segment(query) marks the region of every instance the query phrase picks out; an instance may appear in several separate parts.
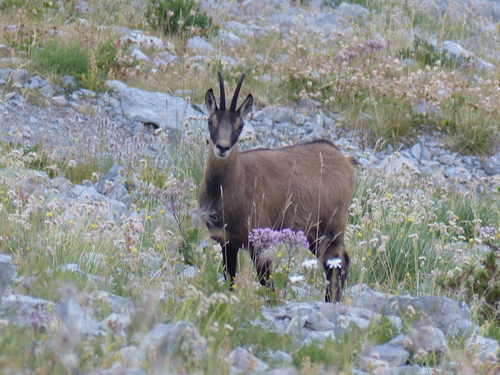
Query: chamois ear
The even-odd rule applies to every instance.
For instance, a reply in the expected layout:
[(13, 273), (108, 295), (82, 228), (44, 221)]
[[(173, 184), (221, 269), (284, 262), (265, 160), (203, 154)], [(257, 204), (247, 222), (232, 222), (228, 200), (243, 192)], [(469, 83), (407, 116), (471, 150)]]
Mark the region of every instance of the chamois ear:
[(205, 97), (205, 104), (210, 115), (217, 111), (218, 109), (215, 97), (213, 91), (213, 89), (209, 89), (206, 94)]
[(237, 114), (242, 118), (243, 118), (251, 111), (253, 104), (253, 98), (252, 94), (248, 94), (248, 95), (244, 101), (239, 108), (238, 107)]

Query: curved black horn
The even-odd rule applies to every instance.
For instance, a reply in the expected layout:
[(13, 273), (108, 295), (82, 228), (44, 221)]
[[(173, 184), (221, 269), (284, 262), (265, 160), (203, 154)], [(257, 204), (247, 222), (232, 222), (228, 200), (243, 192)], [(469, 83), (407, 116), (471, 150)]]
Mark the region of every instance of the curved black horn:
[(218, 71), (219, 82), (220, 86), (220, 110), (223, 111), (226, 109), (225, 97), (224, 84), (224, 83), (221, 71)]
[(235, 112), (238, 98), (240, 90), (243, 80), (245, 77), (245, 73), (243, 73), (239, 81), (234, 93), (231, 104), (230, 109), (231, 112)]

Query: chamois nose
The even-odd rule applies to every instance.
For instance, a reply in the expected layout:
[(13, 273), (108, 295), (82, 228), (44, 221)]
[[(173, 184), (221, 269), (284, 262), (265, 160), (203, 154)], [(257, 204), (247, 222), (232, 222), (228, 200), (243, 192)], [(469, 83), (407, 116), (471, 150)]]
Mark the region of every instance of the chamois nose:
[(228, 150), (229, 152), (230, 147), (228, 146), (223, 146), (219, 144), (216, 145), (218, 146), (216, 146), (219, 152), (219, 155), (223, 156), (224, 155), (225, 155)]

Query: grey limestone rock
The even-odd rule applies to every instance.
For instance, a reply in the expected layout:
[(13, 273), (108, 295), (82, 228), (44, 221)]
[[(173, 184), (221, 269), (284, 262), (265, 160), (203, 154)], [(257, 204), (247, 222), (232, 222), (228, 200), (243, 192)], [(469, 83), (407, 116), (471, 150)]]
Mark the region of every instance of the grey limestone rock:
[(343, 2), (337, 7), (336, 11), (342, 15), (346, 19), (349, 21), (356, 18), (365, 16), (369, 13), (368, 9), (358, 4), (353, 4), (345, 2)]
[(5, 292), (7, 287), (13, 278), (16, 272), (15, 266), (14, 266), (12, 257), (8, 255), (4, 254), (0, 254), (0, 300)]
[(90, 312), (82, 308), (76, 299), (76, 295), (74, 289), (68, 285), (61, 286), (63, 297), (57, 308), (57, 311), (67, 330), (72, 335), (78, 336), (81, 335), (97, 335), (102, 332), (102, 328), (100, 326), (93, 318)]
[(187, 41), (186, 48), (187, 48), (194, 51), (204, 52), (206, 53), (215, 51), (215, 48), (208, 42), (199, 36), (194, 36)]
[(404, 365), (410, 356), (410, 353), (403, 347), (403, 343), (396, 340), (391, 340), (391, 342), (384, 344), (376, 346), (368, 350), (368, 357), (380, 359), (388, 363), (392, 366), (395, 367)]
[[(153, 125), (163, 128), (175, 139), (176, 132), (181, 130), (183, 124), (187, 117), (199, 117), (201, 114), (195, 111), (183, 98), (177, 97), (173, 97), (167, 94), (158, 92), (148, 92), (133, 88), (127, 88), (122, 92), (121, 101), (122, 113), (131, 120)], [(120, 88), (122, 86), (114, 84)]]
[(241, 347), (238, 347), (229, 354), (227, 360), (230, 366), (229, 374), (256, 374), (261, 373), (267, 369), (268, 365), (264, 362), (258, 358), (252, 355), (245, 349)]
[(268, 117), (274, 122), (279, 123), (287, 123), (291, 121), (291, 111), (289, 108), (283, 107), (272, 106), (268, 106), (263, 109), (264, 114)]
[(142, 339), (138, 351), (139, 358), (146, 358), (147, 354), (153, 352), (157, 354), (155, 356), (156, 362), (153, 367), (162, 368), (167, 371), (164, 367), (167, 363), (172, 363), (179, 355), (184, 356), (188, 355), (200, 359), (205, 355), (207, 345), (205, 339), (199, 334), (197, 330), (192, 324), (181, 321), (180, 322), (169, 324), (157, 323)]
[(496, 175), (500, 174), (500, 153), (496, 153), (498, 154), (494, 155), (487, 159), (483, 166), (485, 171), (488, 175)]
[(30, 76), (27, 70), (23, 68), (21, 69), (16, 69), (12, 71), (11, 75), (11, 79), (14, 84), (16, 83), (21, 85), (22, 86), (26, 85), (29, 82)]

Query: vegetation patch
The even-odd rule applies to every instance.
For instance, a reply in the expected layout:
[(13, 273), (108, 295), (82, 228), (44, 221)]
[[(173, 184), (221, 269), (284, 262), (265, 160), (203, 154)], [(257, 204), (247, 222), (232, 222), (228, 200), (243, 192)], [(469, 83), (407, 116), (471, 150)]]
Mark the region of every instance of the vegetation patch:
[(199, 3), (195, 0), (150, 0), (147, 5), (145, 17), (154, 29), (162, 31), (165, 35), (174, 34), (180, 34), (188, 32), (193, 35), (204, 35), (215, 31), (212, 18), (206, 13), (201, 11)]

